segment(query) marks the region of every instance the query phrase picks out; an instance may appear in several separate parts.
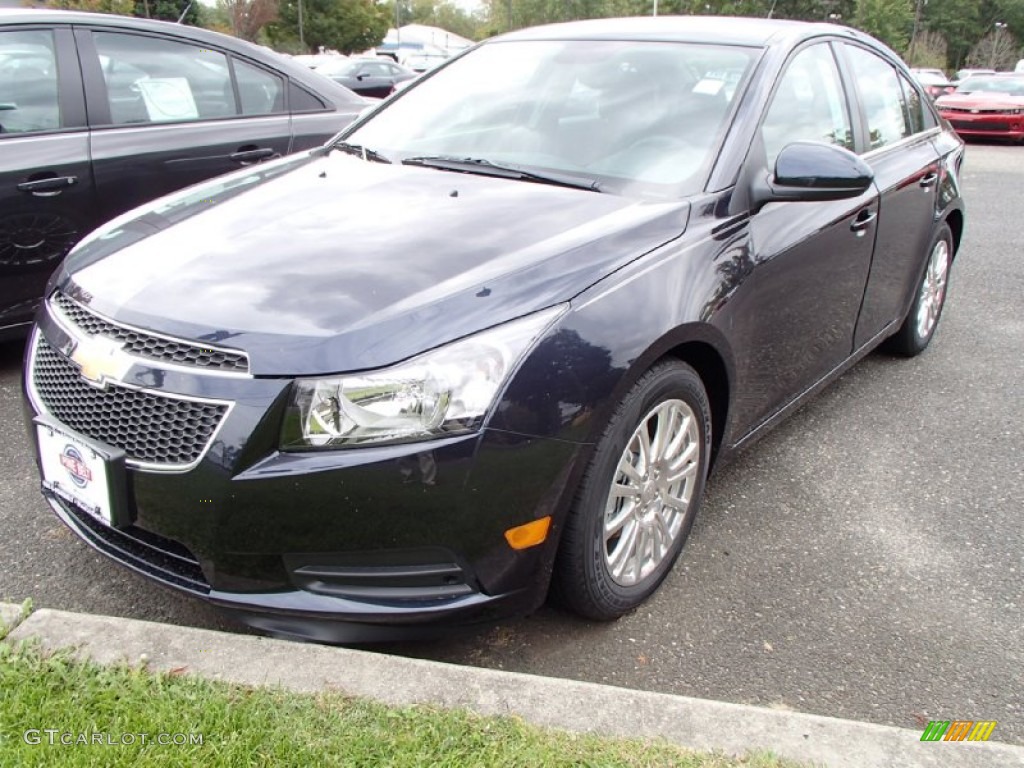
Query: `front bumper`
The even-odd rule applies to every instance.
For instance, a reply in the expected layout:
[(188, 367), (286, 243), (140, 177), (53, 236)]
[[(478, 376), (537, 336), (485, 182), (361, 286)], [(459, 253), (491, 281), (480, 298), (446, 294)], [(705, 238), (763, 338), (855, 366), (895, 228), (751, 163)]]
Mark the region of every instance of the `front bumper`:
[[(61, 521), (96, 550), (149, 578), (228, 610), (250, 625), (275, 634), (338, 642), (385, 639), (442, 626), (469, 625), (535, 610), (546, 594), (567, 486), (580, 445), (494, 430), (427, 443), (308, 453), (280, 453), (276, 447), (290, 382), (280, 379), (205, 376), (136, 363), (120, 383), (157, 396), (163, 393), (231, 404), (198, 461), (181, 471), (165, 471), (148, 464), (125, 468), (125, 516), (112, 527), (45, 489), (44, 494)], [(52, 414), (36, 389), (34, 360), (40, 337), (56, 350), (66, 346), (63, 327), (44, 315), (33, 337), (25, 372), (30, 416)], [(546, 543), (517, 552), (508, 545), (503, 532), (547, 514), (556, 520)]]

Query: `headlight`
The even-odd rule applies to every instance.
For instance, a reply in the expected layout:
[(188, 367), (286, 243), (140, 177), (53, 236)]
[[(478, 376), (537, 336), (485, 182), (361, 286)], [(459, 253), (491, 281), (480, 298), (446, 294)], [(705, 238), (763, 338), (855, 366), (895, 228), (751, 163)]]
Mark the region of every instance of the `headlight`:
[(391, 368), (372, 372), (317, 379), (295, 380), (291, 400), (282, 430), (281, 449), (340, 448), (361, 445), (415, 441), (470, 432), (479, 428), (507, 379), (523, 356), (566, 307), (559, 306), (516, 320), (434, 350)]

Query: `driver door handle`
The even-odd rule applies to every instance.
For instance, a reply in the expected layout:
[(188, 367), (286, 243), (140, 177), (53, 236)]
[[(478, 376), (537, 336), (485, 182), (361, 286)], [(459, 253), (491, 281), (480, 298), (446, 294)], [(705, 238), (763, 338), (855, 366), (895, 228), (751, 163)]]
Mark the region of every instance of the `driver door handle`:
[(22, 192), (26, 192), (38, 197), (50, 197), (58, 195), (65, 189), (77, 183), (77, 176), (49, 176), (49, 177), (30, 180), (17, 184), (17, 189)]
[(257, 162), (274, 157), (277, 153), (271, 148), (240, 148), (238, 151), (230, 155), (230, 159), (241, 164), (248, 164)]
[(928, 188), (934, 185), (938, 179), (938, 173), (934, 172), (930, 172), (920, 179), (919, 184), (922, 188)]
[(860, 211), (849, 228), (860, 236), (877, 217), (877, 210), (866, 208)]

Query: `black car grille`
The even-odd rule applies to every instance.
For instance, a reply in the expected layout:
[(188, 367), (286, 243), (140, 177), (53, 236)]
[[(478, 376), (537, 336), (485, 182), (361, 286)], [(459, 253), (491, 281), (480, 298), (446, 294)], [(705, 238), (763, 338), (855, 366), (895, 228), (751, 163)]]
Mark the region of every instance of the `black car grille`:
[(987, 132), (987, 131), (996, 132), (1005, 132), (1010, 130), (1009, 124), (998, 122), (967, 121), (951, 120), (950, 122), (954, 129), (960, 129), (972, 131)]
[(1014, 114), (1018, 108), (1008, 109), (986, 109), (950, 107), (943, 107), (942, 111), (945, 112), (963, 114), (973, 114), (982, 116), (993, 115), (1005, 115)]
[(217, 349), (188, 342), (164, 338), (114, 324), (85, 308), (59, 291), (52, 297), (51, 302), (69, 322), (88, 335), (100, 335), (122, 343), (124, 352), (156, 361), (232, 373), (247, 373), (249, 369), (248, 359), (244, 353)]
[(165, 465), (168, 469), (193, 463), (199, 459), (228, 409), (227, 405), (179, 399), (108, 383), (104, 390), (93, 387), (83, 380), (77, 367), (40, 337), (36, 347), (31, 373), (33, 388), (46, 411), (73, 430), (108, 445), (124, 450), (128, 459), (142, 464)]
[(97, 549), (134, 569), (165, 583), (201, 595), (209, 594), (210, 587), (195, 556), (186, 548), (177, 542), (167, 539), (135, 526), (118, 529), (113, 528), (98, 521), (88, 513), (58, 497), (53, 496), (65, 521)]

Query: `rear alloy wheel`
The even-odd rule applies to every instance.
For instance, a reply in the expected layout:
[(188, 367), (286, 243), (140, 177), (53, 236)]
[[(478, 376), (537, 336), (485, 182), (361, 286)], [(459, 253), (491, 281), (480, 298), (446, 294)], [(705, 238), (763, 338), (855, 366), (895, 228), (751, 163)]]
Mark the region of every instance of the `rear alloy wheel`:
[(901, 327), (889, 341), (888, 345), (891, 350), (907, 357), (912, 357), (924, 351), (933, 336), (944, 305), (953, 253), (953, 244), (951, 230), (947, 224), (942, 224), (932, 241), (922, 277), (917, 287), (915, 298)]
[(710, 410), (703, 384), (694, 370), (680, 361), (663, 362), (644, 375), (623, 399), (604, 432), (566, 524), (557, 560), (554, 586), (559, 597), (573, 610), (592, 619), (615, 619), (640, 605), (664, 580), (678, 556), (691, 527), (703, 492), (710, 446)]

